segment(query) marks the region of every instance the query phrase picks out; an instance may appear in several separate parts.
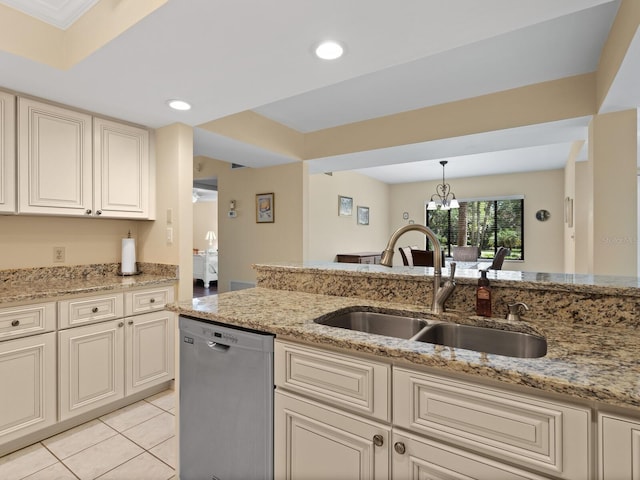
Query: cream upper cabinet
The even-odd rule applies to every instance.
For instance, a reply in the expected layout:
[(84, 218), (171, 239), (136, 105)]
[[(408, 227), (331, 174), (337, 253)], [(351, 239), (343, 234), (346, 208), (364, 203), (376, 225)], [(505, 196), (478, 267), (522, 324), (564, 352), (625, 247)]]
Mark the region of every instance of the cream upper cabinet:
[(18, 339), (0, 342), (0, 383), (4, 393), (0, 398), (0, 444), (4, 444), (25, 435), (52, 425), (56, 422), (56, 373), (55, 350), (55, 333), (51, 332)]
[(88, 216), (92, 210), (92, 119), (90, 115), (29, 99), (18, 98), (18, 196), (20, 213), (77, 216)]
[(149, 132), (143, 129), (99, 118), (94, 118), (94, 200), (95, 214), (113, 218), (149, 218)]
[(105, 119), (31, 99), (18, 98), (18, 213), (115, 218), (146, 219), (150, 217), (151, 166), (149, 151), (149, 131), (144, 129)]
[(16, 213), (16, 178), (15, 135), (15, 97), (5, 92), (0, 92), (0, 213)]

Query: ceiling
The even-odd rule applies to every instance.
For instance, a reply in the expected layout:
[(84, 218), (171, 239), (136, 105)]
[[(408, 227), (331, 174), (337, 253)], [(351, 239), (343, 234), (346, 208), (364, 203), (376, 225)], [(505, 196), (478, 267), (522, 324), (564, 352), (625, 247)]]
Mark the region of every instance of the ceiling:
[[(253, 167), (274, 165), (297, 160), (197, 128), (204, 123), (249, 109), (303, 133), (597, 70), (601, 50), (619, 6), (619, 0), (535, 0), (515, 2), (511, 0), (399, 0), (393, 3), (386, 0), (273, 0), (168, 0), (164, 5), (65, 71), (0, 50), (0, 86), (154, 128), (180, 122), (194, 126), (194, 153)], [(563, 167), (573, 141), (586, 140), (589, 117), (567, 121), (307, 161), (312, 172), (353, 169), (391, 183), (439, 178), (442, 172), (438, 160), (448, 158), (447, 177)], [(626, 60), (603, 109), (640, 106), (640, 62)], [(324, 38), (333, 38), (345, 44), (346, 55), (333, 63), (312, 57), (313, 47)], [(175, 112), (166, 106), (167, 99), (182, 98), (194, 106), (189, 112)], [(32, 0), (27, 3), (62, 7), (82, 1)], [(21, 0), (0, 0), (14, 9)], [(631, 46), (640, 50), (639, 40)]]

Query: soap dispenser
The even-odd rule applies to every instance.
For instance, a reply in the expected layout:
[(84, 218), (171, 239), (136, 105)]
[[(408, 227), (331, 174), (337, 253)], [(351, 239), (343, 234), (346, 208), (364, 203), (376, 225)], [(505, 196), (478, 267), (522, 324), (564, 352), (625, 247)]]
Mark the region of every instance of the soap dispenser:
[(487, 270), (480, 270), (481, 276), (478, 281), (476, 293), (476, 314), (479, 316), (491, 317), (491, 291), (490, 282), (487, 276)]

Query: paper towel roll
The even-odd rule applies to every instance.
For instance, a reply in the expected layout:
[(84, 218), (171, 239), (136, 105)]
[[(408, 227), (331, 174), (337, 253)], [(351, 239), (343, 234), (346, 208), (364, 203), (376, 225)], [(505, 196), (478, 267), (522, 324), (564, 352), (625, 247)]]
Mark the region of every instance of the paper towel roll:
[(135, 239), (131, 238), (123, 238), (122, 241), (122, 252), (121, 273), (125, 275), (128, 274), (132, 274), (136, 273), (136, 260)]

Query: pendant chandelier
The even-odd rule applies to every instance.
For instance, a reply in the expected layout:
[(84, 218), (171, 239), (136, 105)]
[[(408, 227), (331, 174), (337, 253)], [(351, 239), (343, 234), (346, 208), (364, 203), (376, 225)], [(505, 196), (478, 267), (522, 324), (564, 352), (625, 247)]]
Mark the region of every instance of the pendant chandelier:
[(445, 210), (456, 209), (460, 207), (454, 193), (451, 192), (451, 188), (449, 184), (445, 182), (445, 165), (449, 162), (445, 161), (439, 161), (443, 168), (443, 173), (442, 184), (438, 184), (436, 187), (436, 193), (432, 195), (430, 202), (428, 203), (427, 210), (437, 210), (435, 209)]

